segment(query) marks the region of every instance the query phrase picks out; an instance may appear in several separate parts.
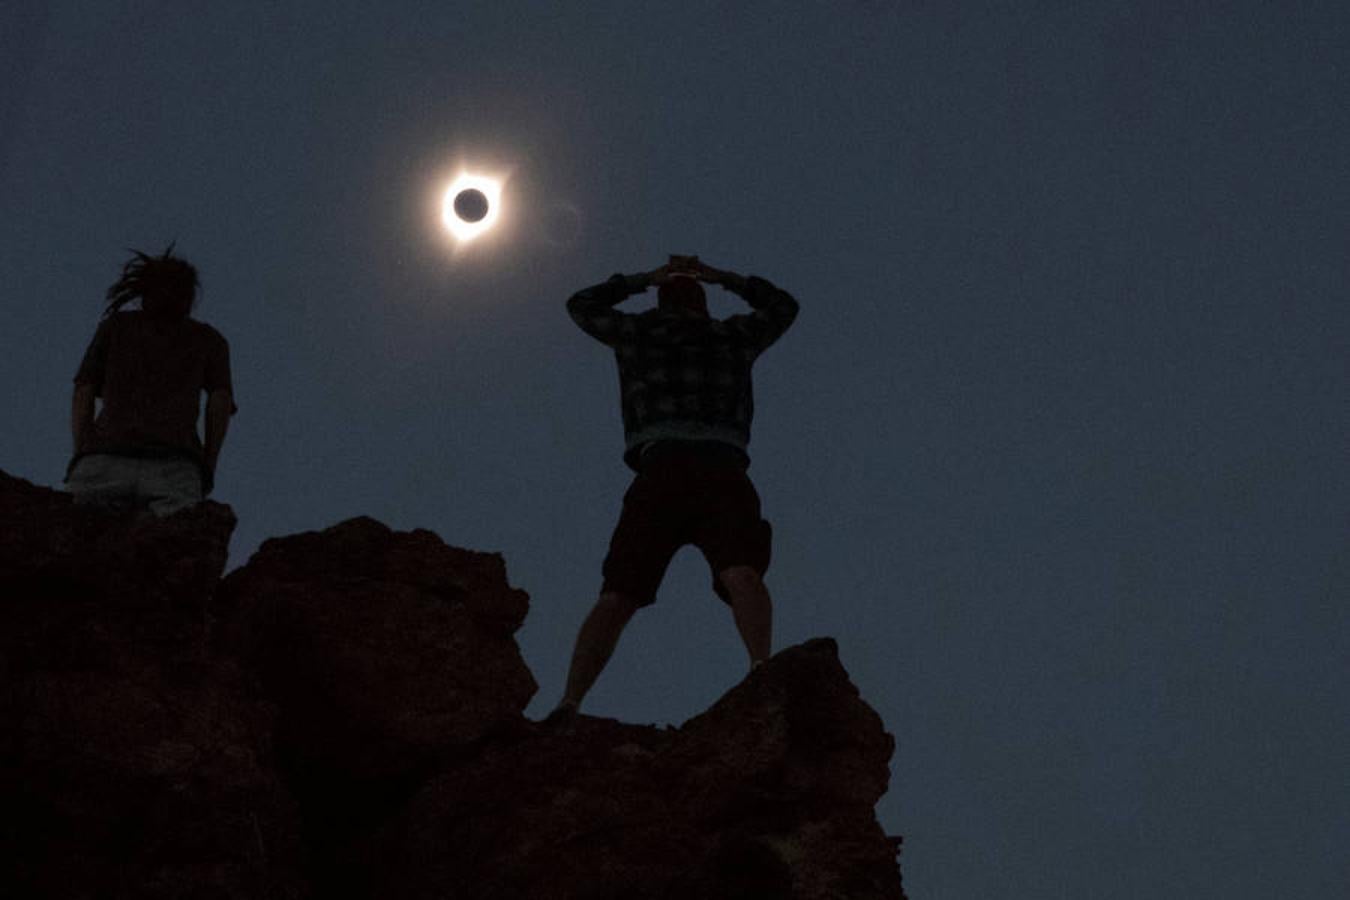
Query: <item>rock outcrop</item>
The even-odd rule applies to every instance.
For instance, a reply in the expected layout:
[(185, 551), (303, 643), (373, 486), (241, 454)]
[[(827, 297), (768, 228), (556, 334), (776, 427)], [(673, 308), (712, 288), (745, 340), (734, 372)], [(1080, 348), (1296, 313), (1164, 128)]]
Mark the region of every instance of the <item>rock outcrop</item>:
[(872, 809), (887, 787), (893, 740), (849, 680), (831, 640), (819, 639), (785, 650), (681, 728), (661, 729), (584, 716), (560, 728), (529, 722), (521, 713), (537, 687), (513, 639), (529, 608), (526, 594), (509, 586), (501, 557), (448, 547), (428, 531), (396, 532), (366, 517), (264, 543), (248, 564), (221, 579), (234, 518), (229, 508), (211, 502), (162, 520), (110, 515), (72, 506), (67, 496), (0, 473), (0, 806), (0, 897), (325, 898), (710, 898), (899, 900), (898, 839), (883, 835)]
[(224, 567), (235, 518), (228, 508), (211, 502), (168, 520), (136, 520), (74, 509), (67, 496), (0, 474), (0, 807), (0, 896), (31, 898), (307, 897), (307, 878), (302, 871), (299, 808), (274, 763), (275, 706), (251, 690), (247, 674), (233, 659), (211, 652), (209, 605)]

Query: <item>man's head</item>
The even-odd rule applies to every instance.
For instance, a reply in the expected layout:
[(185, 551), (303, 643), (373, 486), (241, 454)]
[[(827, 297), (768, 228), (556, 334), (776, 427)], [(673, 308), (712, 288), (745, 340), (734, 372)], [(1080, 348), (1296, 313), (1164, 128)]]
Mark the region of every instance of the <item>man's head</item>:
[(108, 306), (104, 315), (113, 313), (126, 303), (139, 297), (143, 309), (150, 315), (170, 319), (184, 318), (189, 314), (195, 301), (199, 282), (197, 271), (190, 263), (173, 255), (174, 244), (170, 244), (163, 254), (152, 257), (140, 251), (133, 251), (133, 257), (124, 264), (121, 277), (107, 291)]
[(709, 318), (706, 296), (701, 284), (693, 277), (682, 276), (671, 278), (660, 285), (658, 289), (658, 306), (662, 311), (688, 315), (694, 315), (704, 318)]

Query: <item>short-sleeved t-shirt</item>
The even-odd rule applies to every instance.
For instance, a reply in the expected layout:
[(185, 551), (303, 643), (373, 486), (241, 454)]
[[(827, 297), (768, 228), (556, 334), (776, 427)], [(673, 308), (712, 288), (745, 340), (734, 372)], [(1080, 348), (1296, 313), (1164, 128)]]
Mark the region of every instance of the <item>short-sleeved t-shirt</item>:
[(228, 341), (210, 325), (188, 318), (169, 320), (138, 311), (125, 311), (106, 317), (98, 328), (75, 377), (75, 383), (94, 386), (104, 405), (76, 450), (75, 459), (94, 452), (134, 456), (185, 456), (201, 462), (205, 452), (197, 430), (201, 391), (232, 390)]

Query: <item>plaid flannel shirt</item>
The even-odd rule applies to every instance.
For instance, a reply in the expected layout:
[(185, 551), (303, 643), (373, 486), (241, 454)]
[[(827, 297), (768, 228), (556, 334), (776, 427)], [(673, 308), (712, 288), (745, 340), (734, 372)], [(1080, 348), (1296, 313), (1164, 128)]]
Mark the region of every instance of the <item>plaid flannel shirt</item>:
[(724, 286), (745, 299), (753, 311), (721, 320), (684, 315), (655, 309), (638, 314), (623, 313), (612, 307), (649, 286), (643, 276), (615, 275), (605, 282), (580, 290), (567, 301), (568, 313), (583, 331), (614, 349), (619, 371), (626, 463), (635, 470), (643, 445), (666, 439), (721, 441), (747, 452), (753, 411), (751, 369), (756, 358), (785, 332), (797, 316), (798, 304), (789, 294), (760, 277), (734, 278)]

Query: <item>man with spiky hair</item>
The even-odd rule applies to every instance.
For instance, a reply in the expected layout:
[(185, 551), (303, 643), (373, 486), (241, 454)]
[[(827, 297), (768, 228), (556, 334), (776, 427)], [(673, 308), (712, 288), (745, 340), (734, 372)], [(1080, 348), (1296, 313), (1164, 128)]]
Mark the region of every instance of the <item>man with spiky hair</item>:
[[(601, 594), (578, 633), (563, 697), (548, 719), (552, 724), (570, 720), (610, 657), (624, 628), (637, 610), (652, 603), (672, 556), (685, 544), (697, 545), (709, 563), (715, 592), (729, 607), (753, 669), (771, 652), (772, 605), (763, 577), (770, 562), (771, 528), (761, 514), (760, 498), (746, 473), (753, 406), (751, 371), (754, 361), (791, 326), (799, 309), (793, 297), (764, 279), (716, 269), (692, 257), (676, 257), (656, 270), (634, 275), (618, 275), (574, 294), (567, 303), (570, 316), (584, 332), (614, 349), (619, 371), (626, 462), (637, 474), (626, 495), (604, 564)], [(745, 300), (752, 311), (723, 320), (710, 317), (701, 282), (716, 284)], [(640, 314), (619, 312), (616, 305), (652, 286), (658, 287), (658, 307)]]
[[(108, 306), (76, 374), (71, 420), (75, 451), (65, 479), (76, 501), (121, 509), (145, 509), (162, 517), (199, 502), (212, 491), (216, 466), (234, 407), (228, 343), (216, 329), (190, 317), (199, 287), (198, 271), (187, 261), (174, 255), (172, 243), (159, 257), (136, 251), (123, 267), (121, 276), (107, 291)], [(201, 393), (207, 394), (204, 441), (197, 432)], [(139, 309), (123, 310), (132, 301), (139, 301)]]

